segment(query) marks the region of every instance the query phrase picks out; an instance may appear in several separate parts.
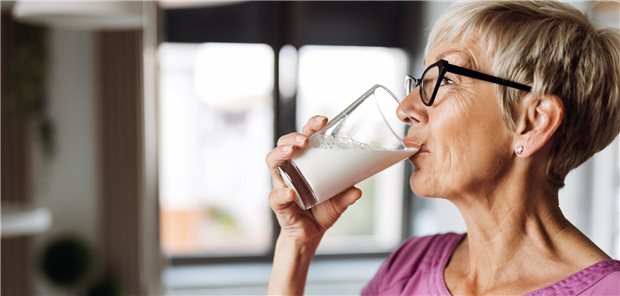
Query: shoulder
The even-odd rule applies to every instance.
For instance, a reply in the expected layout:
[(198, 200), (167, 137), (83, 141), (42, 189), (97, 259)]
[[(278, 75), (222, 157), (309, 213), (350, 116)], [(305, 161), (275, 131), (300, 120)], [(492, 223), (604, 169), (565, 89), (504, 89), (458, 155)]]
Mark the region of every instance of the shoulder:
[(364, 289), (363, 294), (379, 294), (386, 291), (398, 290), (409, 282), (416, 281), (416, 286), (425, 285), (435, 270), (444, 268), (443, 261), (447, 260), (452, 253), (457, 243), (463, 238), (464, 234), (449, 233), (410, 238), (401, 244), (385, 261), (373, 278)]
[(584, 291), (583, 295), (620, 295), (620, 261), (616, 260), (610, 260), (603, 262), (599, 263), (599, 270), (600, 278), (586, 290)]
[(540, 295), (580, 295), (584, 296), (605, 295), (620, 295), (620, 261), (610, 259), (601, 261), (590, 266), (572, 275), (561, 281), (555, 283), (544, 288), (528, 294), (529, 296)]

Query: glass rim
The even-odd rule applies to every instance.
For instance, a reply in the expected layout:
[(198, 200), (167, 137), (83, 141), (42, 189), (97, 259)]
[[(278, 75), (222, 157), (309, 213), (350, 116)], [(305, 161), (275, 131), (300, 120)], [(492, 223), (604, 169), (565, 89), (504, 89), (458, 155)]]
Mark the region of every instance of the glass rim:
[[(416, 118), (412, 116), (395, 94), (388, 88), (380, 84), (375, 84), (369, 91), (373, 91), (373, 95), (379, 87), (380, 88), (387, 92), (396, 102), (398, 106), (402, 109), (405, 114), (409, 119), (409, 123), (403, 122), (404, 125), (409, 127), (409, 131), (412, 127), (416, 134), (417, 140), (421, 139), (420, 138), (419, 132), (417, 128), (413, 126), (413, 122), (420, 122)], [(404, 137), (400, 136), (397, 132), (393, 130), (393, 127), (389, 123), (389, 122), (381, 110), (381, 108), (378, 108), (381, 115), (388, 126), (393, 135), (400, 139), (403, 146), (408, 149), (413, 147), (408, 147), (404, 145), (406, 134)]]

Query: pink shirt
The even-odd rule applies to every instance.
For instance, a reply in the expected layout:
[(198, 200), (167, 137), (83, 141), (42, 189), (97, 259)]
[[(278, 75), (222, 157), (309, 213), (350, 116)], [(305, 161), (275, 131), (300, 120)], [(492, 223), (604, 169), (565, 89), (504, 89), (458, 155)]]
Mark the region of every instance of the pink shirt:
[[(422, 237), (414, 237), (407, 240), (393, 253), (386, 260), (373, 278), (362, 291), (362, 295), (451, 295), (444, 282), (443, 271), (456, 246), (466, 234), (448, 233)], [(529, 293), (525, 295), (620, 295), (620, 261), (610, 259), (601, 261), (583, 269), (558, 282)]]

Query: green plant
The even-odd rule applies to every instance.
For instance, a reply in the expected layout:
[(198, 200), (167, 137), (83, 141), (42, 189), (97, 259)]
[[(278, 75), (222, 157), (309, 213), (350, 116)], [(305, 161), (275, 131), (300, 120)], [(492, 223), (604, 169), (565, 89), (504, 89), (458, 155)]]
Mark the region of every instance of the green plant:
[(3, 101), (2, 116), (15, 116), (25, 118), (33, 118), (37, 122), (43, 150), (50, 156), (53, 152), (53, 125), (46, 112), (46, 79), (48, 70), (47, 30), (39, 27), (14, 23), (12, 27), (14, 39), (10, 41), (14, 44), (13, 50), (9, 51), (13, 55), (5, 62), (9, 63), (8, 74), (11, 84), (8, 88), (7, 97)]

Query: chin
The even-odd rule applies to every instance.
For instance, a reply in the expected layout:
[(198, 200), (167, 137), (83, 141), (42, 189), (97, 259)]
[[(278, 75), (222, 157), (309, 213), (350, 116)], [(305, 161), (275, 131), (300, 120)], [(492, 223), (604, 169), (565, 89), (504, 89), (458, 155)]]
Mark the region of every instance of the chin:
[(409, 181), (409, 184), (412, 191), (418, 196), (423, 197), (427, 197), (431, 193), (429, 189), (428, 182), (426, 182), (420, 178), (416, 178), (416, 174), (414, 173), (411, 177)]
[(444, 192), (438, 192), (438, 189), (442, 187), (432, 178), (430, 178), (426, 175), (414, 172), (410, 178), (409, 183), (411, 189), (416, 195), (420, 197), (429, 198), (442, 197)]

